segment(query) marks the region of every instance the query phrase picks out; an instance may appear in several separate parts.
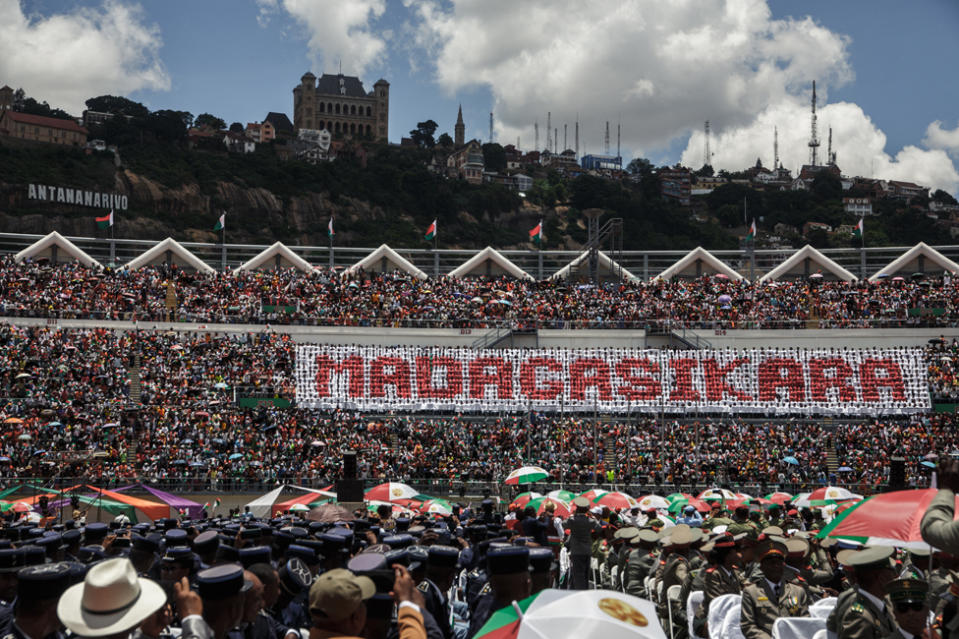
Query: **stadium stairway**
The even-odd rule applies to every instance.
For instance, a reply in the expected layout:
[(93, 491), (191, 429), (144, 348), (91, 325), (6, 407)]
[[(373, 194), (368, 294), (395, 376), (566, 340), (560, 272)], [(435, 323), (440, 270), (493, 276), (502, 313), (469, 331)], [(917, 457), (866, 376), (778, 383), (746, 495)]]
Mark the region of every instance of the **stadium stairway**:
[(830, 475), (835, 475), (839, 467), (838, 458), (835, 447), (831, 444), (826, 451), (826, 458), (828, 471)]
[(140, 364), (139, 354), (137, 355), (133, 364), (128, 371), (128, 375), (130, 383), (130, 388), (129, 399), (134, 404), (141, 404)]

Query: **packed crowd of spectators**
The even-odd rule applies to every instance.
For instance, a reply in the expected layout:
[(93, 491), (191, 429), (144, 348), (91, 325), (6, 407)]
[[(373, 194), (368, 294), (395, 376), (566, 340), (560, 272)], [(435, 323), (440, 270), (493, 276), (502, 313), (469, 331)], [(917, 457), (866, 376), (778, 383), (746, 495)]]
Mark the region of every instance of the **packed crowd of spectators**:
[(751, 328), (805, 328), (809, 324), (832, 328), (883, 326), (955, 326), (959, 320), (959, 283), (950, 278), (888, 278), (875, 283), (847, 283), (813, 279), (750, 284), (709, 276), (691, 280), (608, 283), (599, 286), (563, 281), (525, 282), (506, 277), (477, 279), (444, 277), (424, 281), (404, 273), (335, 275), (320, 268), (310, 275), (294, 269), (204, 274), (163, 266), (134, 270), (91, 270), (75, 264), (50, 265), (44, 262), (17, 262), (8, 256), (0, 258), (0, 316), (195, 321), (199, 322), (481, 328), (497, 325), (550, 328), (584, 327), (609, 328), (682, 327), (716, 329)]
[[(959, 452), (959, 436), (954, 415), (937, 414), (826, 425), (810, 421), (649, 416), (616, 422), (579, 415), (507, 415), (383, 416), (295, 409), (238, 407), (234, 395), (294, 398), (294, 348), (289, 337), (270, 333), (223, 336), (154, 331), (71, 330), (0, 326), (0, 380), (3, 396), (0, 471), (4, 476), (80, 477), (97, 482), (168, 481), (226, 488), (238, 482), (292, 482), (325, 485), (339, 474), (342, 449), (359, 450), (360, 472), (366, 477), (498, 482), (519, 465), (534, 464), (550, 469), (556, 482), (655, 485), (707, 485), (721, 481), (786, 486), (844, 482), (871, 487), (885, 480), (890, 456), (905, 455), (909, 482), (922, 482), (927, 472), (924, 462)], [(946, 399), (959, 395), (957, 342), (929, 345), (930, 383)], [(140, 404), (131, 403), (131, 369), (139, 371)], [(843, 471), (831, 476), (827, 461), (831, 449)]]

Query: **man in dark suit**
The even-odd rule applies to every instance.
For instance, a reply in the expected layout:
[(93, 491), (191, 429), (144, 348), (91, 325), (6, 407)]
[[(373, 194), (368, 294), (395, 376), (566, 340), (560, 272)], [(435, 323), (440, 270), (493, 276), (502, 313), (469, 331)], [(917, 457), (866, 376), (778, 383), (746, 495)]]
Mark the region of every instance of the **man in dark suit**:
[(565, 527), (569, 532), (569, 538), (567, 545), (570, 556), (570, 589), (577, 590), (587, 589), (589, 585), (590, 560), (593, 531), (598, 528), (598, 524), (588, 515), (589, 501), (583, 497), (578, 497), (572, 502), (577, 512), (566, 522)]

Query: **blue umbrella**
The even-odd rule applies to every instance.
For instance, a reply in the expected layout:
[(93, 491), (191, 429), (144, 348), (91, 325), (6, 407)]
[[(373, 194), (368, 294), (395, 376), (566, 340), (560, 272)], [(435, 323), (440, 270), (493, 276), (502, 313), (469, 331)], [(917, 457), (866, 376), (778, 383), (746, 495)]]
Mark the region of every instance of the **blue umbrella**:
[(199, 462), (194, 462), (189, 464), (192, 467), (206, 467), (206, 464)]
[(191, 439), (188, 438), (181, 441), (181, 444), (193, 444), (195, 440)]
[(853, 468), (846, 466), (842, 466), (837, 469), (837, 472), (852, 472)]
[(243, 458), (243, 454), (239, 453), (234, 453), (229, 456), (229, 460), (234, 460)]
[(783, 458), (783, 461), (788, 464), (795, 465), (799, 466), (799, 462), (797, 458), (793, 456), (787, 456)]
[(61, 422), (57, 421), (52, 421), (47, 424), (47, 426), (54, 427), (59, 427), (63, 425)]
[(930, 461), (925, 461), (921, 462), (921, 464), (926, 467), (931, 468), (936, 468), (936, 464)]
[(7, 456), (0, 456), (0, 462), (10, 462), (11, 460), (11, 458)]

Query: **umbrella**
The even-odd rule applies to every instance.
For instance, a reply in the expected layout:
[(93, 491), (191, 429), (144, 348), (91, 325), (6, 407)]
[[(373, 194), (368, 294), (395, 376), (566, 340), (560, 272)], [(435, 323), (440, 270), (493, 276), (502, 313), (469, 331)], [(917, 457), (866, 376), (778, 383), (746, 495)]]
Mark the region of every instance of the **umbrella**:
[(4, 420), (5, 425), (6, 424), (22, 424), (24, 423), (22, 419), (14, 417), (11, 417)]
[(592, 489), (578, 495), (576, 497), (583, 497), (591, 502), (598, 497), (604, 494), (609, 491), (601, 489), (595, 488), (597, 489)]
[(615, 491), (606, 493), (595, 498), (592, 503), (600, 506), (604, 506), (613, 509), (628, 510), (638, 506), (638, 502), (633, 497), (621, 492)]
[(655, 606), (652, 602), (619, 592), (607, 590), (589, 590), (577, 591), (546, 589), (528, 598), (496, 611), (476, 634), (474, 639), (542, 639), (546, 637), (602, 637), (606, 639), (666, 639), (666, 635), (659, 623)]
[(310, 510), (306, 517), (308, 520), (324, 523), (334, 523), (340, 521), (352, 521), (355, 517), (345, 508), (336, 504), (329, 503), (314, 508)]
[(723, 294), (718, 297), (718, 302), (721, 304), (728, 304), (731, 302), (732, 298), (727, 294)]
[(697, 497), (698, 499), (706, 501), (719, 500), (734, 500), (738, 499), (738, 496), (730, 490), (718, 488), (710, 488), (700, 493)]
[(658, 495), (650, 494), (639, 499), (637, 503), (640, 509), (644, 511), (651, 509), (664, 510), (668, 510), (670, 504), (666, 499)]
[(243, 454), (239, 453), (233, 453), (227, 458), (230, 460), (235, 460), (243, 458)]
[(787, 456), (783, 458), (783, 461), (788, 464), (798, 466), (799, 462), (797, 458), (793, 456)]
[(814, 490), (808, 497), (809, 501), (822, 500), (830, 500), (839, 501), (853, 499), (862, 499), (861, 495), (855, 494), (845, 488), (830, 486)]
[(546, 494), (546, 496), (554, 500), (561, 501), (569, 503), (576, 498), (576, 494), (567, 490), (560, 489), (554, 490)]
[(522, 509), (532, 500), (543, 496), (542, 494), (535, 492), (528, 491), (519, 494), (508, 506), (508, 510), (512, 510), (518, 508)]
[(854, 469), (848, 466), (842, 466), (837, 469), (837, 472), (852, 472), (853, 470)]
[(419, 493), (413, 488), (407, 484), (394, 482), (388, 482), (376, 486), (367, 491), (364, 496), (364, 501), (369, 501), (373, 500), (389, 502), (401, 499), (411, 499), (416, 497)]
[(691, 505), (698, 511), (702, 513), (709, 512), (710, 508), (707, 503), (695, 498), (689, 499), (679, 499), (672, 502), (668, 509), (668, 513), (678, 514), (682, 512), (687, 505)]
[(10, 462), (12, 461), (10, 457), (6, 456), (0, 456), (0, 462)]
[(928, 461), (923, 461), (922, 460), (921, 465), (930, 468), (936, 468), (936, 464), (934, 462)]
[(18, 436), (18, 440), (23, 441), (28, 441), (32, 439), (31, 435), (27, 434), (28, 433), (24, 433)]
[(213, 388), (219, 390), (224, 390), (229, 388), (229, 385), (223, 382), (218, 382), (213, 385)]
[(13, 378), (16, 379), (31, 378), (32, 376), (31, 374), (27, 373), (23, 372), (25, 373), (20, 373)]
[(571, 516), (571, 511), (569, 506), (567, 503), (552, 499), (548, 497), (541, 497), (530, 501), (527, 505), (535, 509), (537, 515), (541, 515), (545, 511), (547, 503), (551, 503), (555, 506), (554, 515), (564, 519)]
[(420, 512), (424, 514), (447, 516), (452, 514), (452, 505), (447, 500), (441, 499), (434, 499), (424, 503), (420, 508)]
[(507, 485), (517, 485), (533, 483), (548, 478), (549, 474), (546, 470), (539, 467), (531, 466), (525, 466), (511, 472), (504, 482)]
[(292, 512), (308, 512), (311, 510), (310, 507), (305, 504), (298, 503), (291, 506), (288, 510)]
[(33, 506), (28, 503), (23, 501), (19, 501), (14, 504), (13, 507), (14, 512), (20, 513), (24, 513), (32, 511)]
[[(920, 532), (920, 523), (930, 503), (937, 493), (936, 489), (928, 489), (897, 491), (874, 495), (849, 507), (835, 518), (817, 534), (817, 538), (838, 537), (870, 545), (893, 545), (898, 547), (927, 549), (928, 545), (922, 539)], [(959, 507), (959, 498), (955, 503)]]

